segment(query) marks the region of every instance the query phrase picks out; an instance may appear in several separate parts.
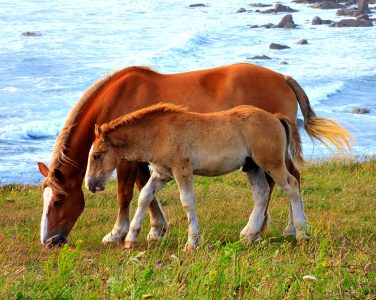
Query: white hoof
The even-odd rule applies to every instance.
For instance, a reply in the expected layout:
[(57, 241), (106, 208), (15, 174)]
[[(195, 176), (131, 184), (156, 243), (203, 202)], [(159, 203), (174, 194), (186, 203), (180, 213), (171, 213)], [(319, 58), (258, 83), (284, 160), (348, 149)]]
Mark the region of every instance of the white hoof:
[(242, 243), (246, 245), (252, 244), (252, 243), (261, 241), (262, 240), (262, 236), (261, 238), (260, 234), (254, 234), (242, 235), (242, 233), (240, 237), (242, 242)]
[(184, 247), (183, 251), (186, 253), (188, 253), (193, 252), (197, 250), (197, 243), (193, 243), (187, 242)]
[(147, 240), (150, 241), (159, 241), (163, 239), (165, 235), (167, 230), (167, 226), (162, 228), (160, 228), (152, 227), (150, 231), (147, 236)]
[(296, 227), (296, 239), (300, 241), (302, 241), (309, 240), (310, 226), (311, 225), (306, 224), (303, 226)]
[(283, 236), (286, 237), (292, 236), (295, 237), (296, 235), (296, 230), (294, 226), (287, 226), (283, 232)]
[(118, 234), (115, 234), (111, 232), (105, 236), (102, 240), (102, 243), (105, 244), (111, 244), (116, 243), (121, 244), (124, 240), (126, 235), (123, 236)]

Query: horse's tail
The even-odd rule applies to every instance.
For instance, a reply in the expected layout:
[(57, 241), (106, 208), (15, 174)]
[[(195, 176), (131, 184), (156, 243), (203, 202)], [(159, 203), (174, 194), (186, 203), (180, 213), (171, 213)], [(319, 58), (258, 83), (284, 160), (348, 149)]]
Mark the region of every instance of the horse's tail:
[(324, 144), (329, 150), (333, 152), (333, 151), (329, 144), (333, 145), (339, 152), (340, 154), (344, 154), (347, 150), (351, 151), (351, 147), (350, 143), (353, 139), (349, 132), (334, 121), (328, 118), (317, 117), (311, 106), (308, 97), (302, 88), (292, 77), (288, 76), (284, 76), (287, 83), (291, 88), (294, 92), (296, 96), (304, 118), (304, 127), (309, 136), (318, 140)]
[(302, 145), (299, 132), (296, 123), (291, 121), (286, 117), (282, 115), (278, 114), (274, 114), (281, 122), (284, 127), (286, 133), (287, 141), (287, 147), (286, 152), (289, 147), (291, 155), (291, 156), (293, 160), (299, 164), (303, 164), (304, 162), (302, 151)]

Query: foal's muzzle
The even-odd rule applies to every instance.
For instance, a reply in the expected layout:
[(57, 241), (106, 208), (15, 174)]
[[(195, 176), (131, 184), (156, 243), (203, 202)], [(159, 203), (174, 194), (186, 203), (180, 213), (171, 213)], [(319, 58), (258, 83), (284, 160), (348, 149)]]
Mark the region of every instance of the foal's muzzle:
[(103, 181), (104, 180), (99, 180), (95, 178), (91, 178), (88, 180), (87, 187), (91, 193), (95, 193), (97, 191), (103, 191), (105, 187)]
[(67, 243), (67, 237), (63, 234), (59, 234), (50, 238), (46, 241), (45, 246), (49, 247), (60, 246), (66, 243)]

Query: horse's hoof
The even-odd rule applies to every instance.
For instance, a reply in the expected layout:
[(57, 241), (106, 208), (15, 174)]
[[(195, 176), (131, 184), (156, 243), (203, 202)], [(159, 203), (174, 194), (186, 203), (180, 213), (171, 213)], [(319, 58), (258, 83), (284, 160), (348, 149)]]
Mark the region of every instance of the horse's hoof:
[(135, 247), (136, 246), (136, 242), (132, 241), (125, 241), (123, 249), (131, 249)]
[(120, 244), (124, 241), (125, 235), (123, 236), (116, 234), (114, 234), (111, 232), (105, 236), (102, 240), (102, 243), (105, 244), (111, 244), (115, 243)]
[(192, 244), (188, 242), (187, 242), (184, 247), (183, 251), (186, 253), (188, 253), (193, 252), (197, 250), (197, 244)]
[(296, 235), (296, 230), (294, 226), (287, 226), (283, 232), (283, 236), (286, 237), (291, 237), (289, 236), (295, 237)]

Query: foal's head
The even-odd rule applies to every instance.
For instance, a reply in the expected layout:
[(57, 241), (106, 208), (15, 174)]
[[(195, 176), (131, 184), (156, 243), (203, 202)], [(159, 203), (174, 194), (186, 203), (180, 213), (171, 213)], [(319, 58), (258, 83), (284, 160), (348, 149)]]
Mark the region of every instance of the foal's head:
[(93, 192), (100, 191), (104, 190), (106, 183), (110, 178), (119, 161), (119, 159), (116, 154), (107, 137), (107, 136), (98, 125), (95, 125), (95, 139), (93, 143), (89, 153), (87, 169), (85, 179), (85, 185), (89, 191)]

